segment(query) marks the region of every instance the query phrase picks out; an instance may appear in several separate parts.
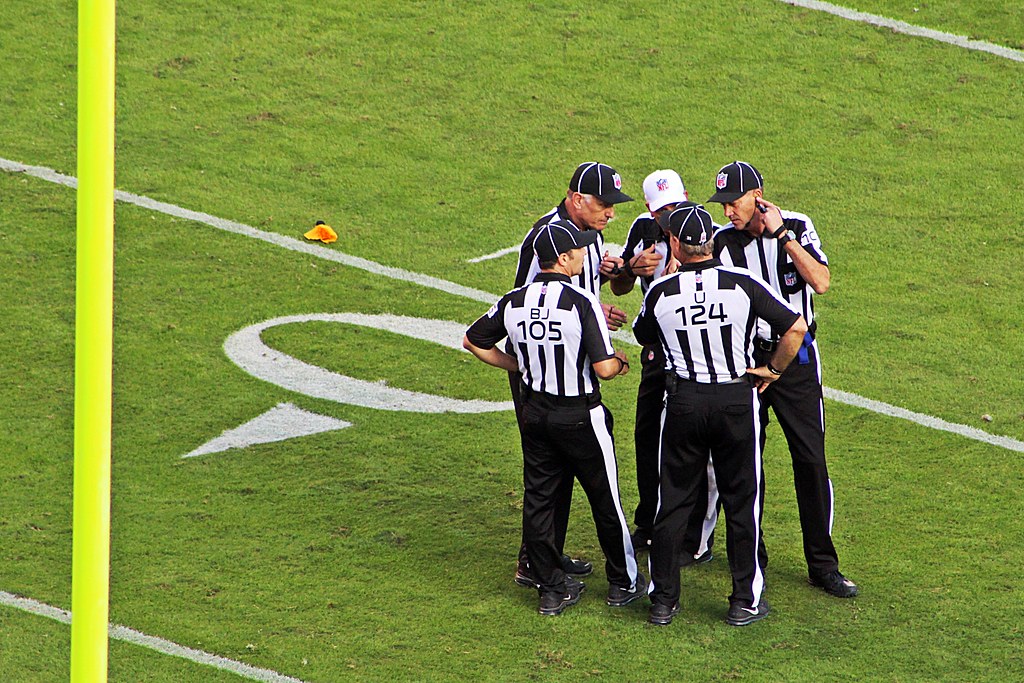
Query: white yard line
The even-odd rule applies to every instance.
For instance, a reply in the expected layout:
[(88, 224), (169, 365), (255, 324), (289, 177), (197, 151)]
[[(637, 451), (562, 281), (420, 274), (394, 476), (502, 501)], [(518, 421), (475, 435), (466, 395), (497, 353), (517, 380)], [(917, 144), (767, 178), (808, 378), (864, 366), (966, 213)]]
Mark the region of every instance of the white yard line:
[[(123, 191), (115, 191), (116, 200), (180, 218), (205, 224), (219, 229), (264, 241), (278, 246), (394, 279), (406, 281), (490, 304), (497, 298), (490, 293), (436, 278), (384, 265), (329, 249), (317, 243), (313, 243), (271, 232), (263, 231), (250, 226)], [(73, 188), (77, 188), (77, 179), (44, 167), (32, 166), (0, 158), (0, 169), (11, 172), (19, 172), (51, 182)]]
[(815, 0), (779, 0), (788, 4), (832, 14), (848, 20), (860, 22), (890, 29), (898, 33), (935, 40), (966, 49), (985, 52), (1018, 62), (1024, 62), (1024, 51), (1017, 50), (978, 40), (973, 40), (967, 37), (926, 28), (876, 15), (858, 11), (829, 3)]
[(1019, 452), (1024, 452), (1024, 442), (1019, 441), (1005, 436), (993, 435), (973, 427), (955, 423), (951, 423), (941, 419), (870, 399), (854, 394), (830, 388), (824, 386), (824, 393), (825, 397), (838, 402), (861, 408), (888, 416), (907, 420), (923, 426), (942, 431), (950, 432), (961, 436)]
[[(173, 216), (206, 224), (219, 229), (268, 242), (278, 246), (364, 270), (385, 277), (414, 283), (448, 293), (491, 304), (501, 296), (440, 279), (384, 265), (279, 234), (263, 231), (250, 226), (118, 190), (114, 196), (119, 200)], [(827, 398), (892, 417), (908, 420), (917, 424), (1019, 452), (1024, 452), (1024, 442), (1004, 436), (992, 435), (972, 427), (953, 423), (853, 394), (825, 387), (825, 393)], [(0, 158), (0, 169), (12, 172), (21, 172), (52, 182), (76, 188), (76, 179), (44, 167), (31, 166)], [(621, 341), (636, 344), (631, 334), (620, 331), (613, 336)]]
[[(198, 663), (231, 672), (247, 679), (269, 683), (304, 683), (298, 679), (191, 648), (145, 634), (125, 626), (110, 624), (108, 633), (110, 637)], [(71, 612), (37, 601), (0, 591), (0, 604), (61, 622), (67, 624), (71, 624)]]

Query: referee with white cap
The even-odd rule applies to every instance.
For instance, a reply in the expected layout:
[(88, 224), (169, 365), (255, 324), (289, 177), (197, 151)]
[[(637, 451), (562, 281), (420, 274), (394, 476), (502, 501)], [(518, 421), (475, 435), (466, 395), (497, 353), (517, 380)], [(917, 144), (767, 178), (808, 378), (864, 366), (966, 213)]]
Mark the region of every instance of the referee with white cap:
[[(830, 269), (815, 227), (807, 215), (781, 209), (763, 198), (763, 177), (753, 166), (743, 161), (736, 161), (723, 167), (716, 177), (716, 192), (708, 201), (721, 203), (731, 226), (718, 232), (715, 239), (715, 252), (724, 263), (750, 268), (765, 280), (808, 321), (809, 329), (800, 348), (797, 361), (764, 393), (761, 412), (762, 431), (768, 425), (768, 407), (772, 408), (787, 440), (790, 451), (809, 582), (833, 596), (844, 598), (857, 596), (858, 587), (840, 572), (838, 558), (831, 534), (834, 515), (834, 494), (826, 463), (823, 392), (820, 359), (816, 336), (817, 322), (814, 315), (813, 294), (825, 294), (830, 285)], [(757, 356), (760, 361), (775, 351), (778, 337), (762, 323), (757, 328)]]
[[(631, 224), (621, 256), (623, 263), (622, 271), (610, 281), (610, 290), (617, 295), (623, 295), (633, 290), (635, 280), (639, 280), (642, 291), (645, 295), (653, 281), (674, 271), (675, 266), (667, 237), (655, 220), (658, 216), (669, 213), (688, 201), (688, 194), (679, 173), (669, 168), (650, 173), (642, 183), (647, 211), (638, 215)], [(659, 487), (658, 455), (665, 390), (665, 358), (660, 342), (643, 346), (641, 354), (642, 374), (638, 389), (634, 433), (637, 484), (639, 499), (634, 515), (633, 545), (637, 552), (650, 549)], [(713, 534), (717, 517), (717, 491), (712, 468), (709, 464), (707, 477), (701, 478), (701, 492), (682, 544), (681, 565), (686, 565), (706, 562), (712, 559)]]
[[(587, 249), (595, 243), (598, 235), (592, 231), (580, 232), (568, 221), (557, 221), (538, 230), (532, 247), (542, 268), (531, 284), (511, 290), (467, 330), (463, 346), (489, 365), (521, 373), (522, 416), (520, 423), (524, 461), (524, 494), (523, 523), (526, 551), (540, 594), (540, 614), (557, 615), (578, 600), (584, 584), (565, 575), (560, 547), (556, 541), (556, 507), (564, 482), (578, 478), (589, 499), (599, 541), (605, 556), (609, 589), (606, 604), (623, 607), (646, 593), (646, 579), (639, 573), (619, 497), (612, 430), (612, 416), (601, 402), (598, 381), (629, 372), (625, 354), (613, 349), (596, 296), (571, 282), (582, 271)], [(507, 336), (514, 355), (503, 352), (496, 345)]]
[[(660, 217), (658, 223), (668, 231), (672, 252), (680, 264), (678, 272), (659, 280), (650, 287), (632, 329), (638, 341), (645, 344), (662, 343), (670, 370), (666, 378), (666, 400), (662, 421), (659, 499), (651, 551), (651, 624), (668, 625), (679, 610), (680, 592), (678, 554), (683, 533), (697, 499), (698, 483), (711, 456), (727, 523), (726, 546), (733, 583), (726, 623), (735, 626), (747, 625), (768, 615), (769, 607), (763, 596), (764, 576), (758, 550), (763, 503), (758, 396), (794, 358), (807, 328), (802, 318), (763, 281), (747, 269), (726, 267), (713, 256), (713, 225), (709, 213), (700, 205), (686, 205)], [(755, 322), (761, 318), (779, 335), (780, 344), (767, 363), (755, 367), (753, 360)]]

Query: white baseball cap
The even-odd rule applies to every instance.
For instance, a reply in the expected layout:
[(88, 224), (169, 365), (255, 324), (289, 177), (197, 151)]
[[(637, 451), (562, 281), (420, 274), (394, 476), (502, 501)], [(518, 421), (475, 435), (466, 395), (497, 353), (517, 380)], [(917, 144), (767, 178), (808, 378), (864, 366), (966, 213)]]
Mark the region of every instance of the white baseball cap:
[(688, 201), (688, 194), (680, 177), (677, 172), (668, 169), (655, 171), (646, 177), (643, 183), (643, 189), (646, 201), (651, 211), (656, 211), (667, 205)]

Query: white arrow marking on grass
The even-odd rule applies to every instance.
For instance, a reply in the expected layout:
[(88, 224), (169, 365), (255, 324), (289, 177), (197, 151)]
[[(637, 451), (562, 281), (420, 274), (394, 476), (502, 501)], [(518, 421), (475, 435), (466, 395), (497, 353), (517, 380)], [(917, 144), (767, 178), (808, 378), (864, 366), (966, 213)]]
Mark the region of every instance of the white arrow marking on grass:
[(253, 445), (276, 442), (298, 437), (305, 436), (343, 429), (353, 425), (349, 422), (303, 410), (290, 403), (281, 403), (270, 410), (238, 427), (228, 430), (182, 457), (186, 458), (215, 453), (234, 448), (245, 448)]
[(985, 52), (1014, 61), (1024, 62), (1024, 52), (979, 40), (973, 40), (967, 37), (926, 28), (877, 15), (862, 12), (816, 0), (779, 0), (788, 4), (828, 13), (845, 19), (869, 24), (890, 29), (898, 33), (935, 40), (966, 49)]
[[(150, 636), (125, 626), (108, 624), (108, 632), (110, 637), (154, 650), (169, 655), (230, 672), (248, 679), (268, 683), (304, 683), (299, 679), (280, 674), (271, 670), (255, 667), (203, 651), (187, 647), (159, 638)], [(54, 620), (69, 625), (72, 619), (71, 612), (40, 602), (5, 592), (0, 590), (0, 604)]]
[[(114, 196), (119, 200), (145, 207), (162, 213), (203, 223), (216, 228), (266, 241), (285, 248), (365, 270), (382, 276), (416, 283), (426, 287), (490, 304), (499, 296), (435, 278), (381, 265), (358, 257), (350, 256), (320, 246), (308, 244), (274, 233), (264, 232), (250, 226), (229, 221), (136, 195), (118, 191)], [(1024, 453), (1024, 442), (1007, 437), (992, 435), (977, 429), (944, 421), (887, 404), (825, 387), (826, 396), (861, 408), (904, 419), (928, 427), (951, 432), (963, 437), (981, 441)], [(77, 180), (45, 167), (31, 166), (0, 158), (0, 169), (12, 172), (22, 172), (41, 179), (75, 188)], [(622, 339), (621, 331), (614, 336)], [(851, 397), (847, 401), (839, 397)]]

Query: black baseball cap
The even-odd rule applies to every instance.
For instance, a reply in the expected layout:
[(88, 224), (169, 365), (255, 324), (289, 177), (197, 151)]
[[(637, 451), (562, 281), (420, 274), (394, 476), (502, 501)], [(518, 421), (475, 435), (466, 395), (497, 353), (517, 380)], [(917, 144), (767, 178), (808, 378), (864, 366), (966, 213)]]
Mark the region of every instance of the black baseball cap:
[(751, 190), (764, 187), (761, 174), (751, 164), (741, 161), (735, 161), (719, 169), (716, 179), (716, 186), (717, 192), (707, 201), (717, 203), (731, 203)]
[(669, 213), (662, 213), (657, 218), (658, 225), (673, 234), (684, 244), (695, 246), (703, 245), (712, 239), (713, 235), (714, 224), (708, 211), (701, 205), (690, 202), (685, 202)]
[(621, 191), (622, 183), (620, 175), (610, 166), (596, 162), (585, 162), (577, 167), (569, 183), (569, 190), (577, 192), (596, 196), (607, 204), (614, 204), (632, 201), (634, 199)]
[(586, 247), (597, 242), (600, 234), (597, 230), (580, 231), (574, 224), (565, 220), (558, 220), (542, 227), (537, 233), (533, 242), (534, 251), (539, 261), (544, 262), (552, 262), (557, 260), (558, 256), (571, 250)]

